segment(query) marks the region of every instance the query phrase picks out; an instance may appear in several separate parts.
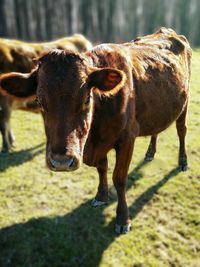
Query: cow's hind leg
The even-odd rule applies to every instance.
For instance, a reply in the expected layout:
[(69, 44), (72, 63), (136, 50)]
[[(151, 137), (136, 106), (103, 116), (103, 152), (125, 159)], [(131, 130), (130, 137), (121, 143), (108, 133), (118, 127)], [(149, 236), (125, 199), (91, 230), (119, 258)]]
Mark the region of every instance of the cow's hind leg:
[(117, 146), (116, 147), (116, 162), (114, 171), (113, 176), (113, 182), (116, 189), (118, 198), (117, 213), (115, 228), (115, 232), (118, 234), (123, 234), (127, 233), (130, 229), (129, 214), (125, 196), (126, 186), (127, 182), (128, 170), (132, 155), (133, 150), (134, 140), (133, 140), (128, 141), (127, 139), (126, 143), (121, 143)]
[(3, 96), (0, 93), (0, 131), (2, 135), (2, 148), (1, 152), (3, 153), (7, 153), (13, 144), (14, 142), (14, 137), (12, 134), (10, 127), (10, 123), (11, 111), (12, 111), (11, 106), (12, 104), (8, 98)]
[(152, 135), (151, 138), (149, 146), (145, 156), (145, 159), (143, 160), (148, 161), (152, 161), (156, 152), (156, 151), (157, 135)]
[(107, 157), (103, 158), (105, 159), (100, 160), (98, 165), (97, 168), (99, 175), (99, 184), (97, 193), (95, 199), (93, 199), (91, 205), (94, 207), (105, 205), (108, 201), (108, 189), (107, 176), (107, 172), (108, 166)]
[(10, 123), (9, 125), (9, 129), (8, 136), (11, 147), (15, 148), (16, 147), (15, 142), (15, 137), (12, 130), (11, 131)]
[(187, 105), (184, 110), (176, 121), (177, 135), (178, 133), (179, 141), (179, 166), (181, 171), (186, 171), (188, 166), (187, 161), (187, 157), (185, 147), (185, 138), (187, 130), (186, 123)]
[(9, 138), (9, 129), (8, 122), (3, 122), (5, 121), (1, 122), (0, 123), (0, 131), (2, 135), (2, 148), (1, 152), (3, 153), (7, 153), (9, 150), (11, 146)]

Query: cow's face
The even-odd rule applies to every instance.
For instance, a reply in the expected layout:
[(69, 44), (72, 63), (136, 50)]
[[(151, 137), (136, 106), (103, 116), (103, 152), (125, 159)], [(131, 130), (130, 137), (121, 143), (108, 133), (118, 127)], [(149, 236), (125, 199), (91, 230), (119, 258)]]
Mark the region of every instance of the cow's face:
[[(90, 66), (86, 59), (79, 55), (68, 51), (54, 51), (41, 58), (38, 69), (28, 76), (27, 82), (32, 78), (32, 82), (36, 92), (38, 102), (44, 119), (45, 129), (47, 139), (46, 154), (46, 161), (49, 168), (54, 171), (72, 171), (78, 169), (81, 163), (83, 155), (84, 147), (90, 130), (94, 108), (94, 101), (93, 96), (98, 90), (98, 94), (113, 95), (123, 86), (125, 77), (122, 71), (107, 68), (103, 69), (98, 69)], [(8, 76), (1, 80), (1, 87), (5, 90), (10, 87)], [(29, 86), (22, 85), (28, 91), (33, 92), (34, 90), (29, 81)], [(28, 93), (23, 93), (24, 96), (28, 96)], [(21, 95), (17, 97), (23, 97)]]
[(37, 98), (44, 118), (45, 130), (47, 138), (46, 159), (48, 167), (53, 170), (64, 171), (71, 171), (77, 169), (81, 164), (84, 146), (87, 138), (91, 123), (93, 110), (93, 93), (89, 84), (88, 78), (89, 70), (83, 59), (78, 55), (57, 53), (46, 56), (42, 60), (38, 72)]

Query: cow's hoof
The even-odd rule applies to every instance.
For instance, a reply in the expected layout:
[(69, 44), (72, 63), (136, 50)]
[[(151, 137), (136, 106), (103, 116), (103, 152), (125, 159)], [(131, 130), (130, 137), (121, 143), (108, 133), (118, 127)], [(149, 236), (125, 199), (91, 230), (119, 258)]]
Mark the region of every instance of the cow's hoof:
[(181, 171), (183, 171), (184, 172), (188, 170), (188, 165), (186, 164), (183, 164), (179, 165), (180, 172)]
[(5, 155), (9, 153), (9, 150), (7, 149), (2, 149), (0, 153), (0, 154)]
[(94, 199), (93, 199), (91, 203), (92, 208), (93, 207), (97, 207), (102, 206), (107, 204), (107, 202), (101, 201)]
[(115, 224), (115, 231), (118, 235), (123, 234), (127, 234), (131, 229), (131, 224), (129, 223), (125, 225), (121, 225)]
[(188, 167), (187, 162), (187, 158), (183, 157), (184, 158), (180, 158), (179, 161), (179, 167), (180, 171), (184, 171), (183, 172), (187, 171)]
[(149, 162), (153, 160), (154, 158), (154, 156), (146, 155), (144, 159), (146, 162)]

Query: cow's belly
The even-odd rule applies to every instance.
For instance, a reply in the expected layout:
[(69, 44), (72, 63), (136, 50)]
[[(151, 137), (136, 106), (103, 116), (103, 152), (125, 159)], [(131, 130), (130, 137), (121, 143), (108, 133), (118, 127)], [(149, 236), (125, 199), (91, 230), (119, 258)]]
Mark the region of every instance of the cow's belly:
[(186, 92), (185, 91), (179, 92), (172, 98), (166, 96), (162, 98), (154, 99), (151, 97), (145, 101), (136, 101), (136, 119), (139, 125), (139, 136), (144, 136), (157, 134), (164, 130), (178, 118), (182, 112), (187, 102), (188, 97)]

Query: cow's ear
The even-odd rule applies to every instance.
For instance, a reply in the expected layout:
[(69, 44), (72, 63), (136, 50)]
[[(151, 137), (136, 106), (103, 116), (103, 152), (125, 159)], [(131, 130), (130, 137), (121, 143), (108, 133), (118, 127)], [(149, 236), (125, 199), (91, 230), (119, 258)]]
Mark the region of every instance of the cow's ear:
[(36, 76), (37, 70), (34, 70), (30, 73), (26, 74), (14, 72), (9, 73), (1, 75), (0, 78), (0, 92), (4, 95), (5, 95), (9, 96), (18, 100), (24, 100), (28, 98), (34, 98), (36, 94), (37, 83), (37, 79)]
[(102, 69), (98, 69), (92, 72), (89, 76), (89, 82), (90, 86), (94, 87), (94, 90), (96, 90), (106, 95), (113, 95), (117, 93), (124, 85), (125, 81), (125, 73), (117, 69), (108, 68), (104, 68)]

